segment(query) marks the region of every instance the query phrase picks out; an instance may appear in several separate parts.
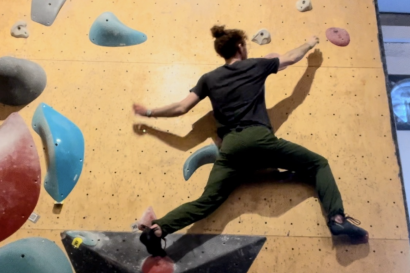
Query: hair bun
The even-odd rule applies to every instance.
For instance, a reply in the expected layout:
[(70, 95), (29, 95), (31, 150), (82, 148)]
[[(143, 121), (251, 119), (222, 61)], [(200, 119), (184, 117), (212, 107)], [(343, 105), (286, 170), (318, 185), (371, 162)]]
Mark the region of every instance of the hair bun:
[(223, 37), (221, 36), (226, 35), (225, 26), (218, 26), (216, 25), (211, 28), (211, 32), (213, 37), (216, 38)]

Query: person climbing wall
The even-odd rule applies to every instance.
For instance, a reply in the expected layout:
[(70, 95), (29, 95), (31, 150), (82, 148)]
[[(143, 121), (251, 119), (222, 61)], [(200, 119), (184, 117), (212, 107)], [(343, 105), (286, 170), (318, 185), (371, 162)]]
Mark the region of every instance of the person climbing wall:
[(215, 25), (211, 30), (214, 40), (215, 51), (225, 60), (225, 64), (203, 75), (184, 100), (159, 108), (149, 109), (139, 104), (134, 104), (133, 109), (136, 115), (151, 117), (176, 117), (185, 114), (207, 96), (211, 100), (215, 118), (218, 124), (218, 134), (222, 141), (219, 155), (213, 167), (203, 193), (197, 200), (183, 204), (159, 219), (152, 221), (152, 226), (145, 228), (139, 239), (146, 247), (148, 252), (154, 256), (167, 256), (161, 245), (162, 238), (206, 217), (216, 210), (243, 181), (255, 170), (265, 168), (281, 168), (301, 173), (308, 179), (313, 180), (322, 205), (328, 216), (328, 225), (332, 235), (347, 235), (357, 242), (366, 243), (368, 239), (368, 232), (357, 226), (361, 222), (345, 215), (342, 198), (327, 160), (323, 157), (301, 146), (276, 137), (273, 132), (265, 104), (265, 81), (267, 77), (298, 62), (320, 42), (317, 36), (312, 36), (307, 42), (283, 55), (270, 54), (263, 58), (248, 58), (246, 43), (247, 37), (244, 31)]

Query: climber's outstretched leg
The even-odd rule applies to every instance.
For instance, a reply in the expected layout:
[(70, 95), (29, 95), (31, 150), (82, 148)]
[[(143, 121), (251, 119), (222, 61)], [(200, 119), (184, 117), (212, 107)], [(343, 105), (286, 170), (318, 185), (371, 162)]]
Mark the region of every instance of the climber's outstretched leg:
[(328, 225), (333, 235), (347, 235), (357, 242), (368, 242), (368, 232), (354, 224), (360, 224), (361, 223), (353, 218), (345, 216), (342, 198), (328, 162), (324, 157), (313, 152), (301, 146), (285, 140), (276, 138), (270, 131), (261, 127), (259, 135), (265, 135), (259, 139), (258, 145), (260, 150), (258, 153), (263, 160), (260, 164), (272, 167), (284, 169), (301, 173), (307, 176), (314, 184), (320, 200), (324, 209), (328, 215)]
[(214, 165), (209, 177), (208, 182), (202, 194), (197, 200), (183, 204), (170, 212), (163, 217), (152, 222), (153, 226), (144, 230), (140, 238), (141, 242), (146, 245), (148, 252), (154, 256), (165, 256), (165, 252), (161, 246), (161, 239), (167, 235), (181, 229), (206, 217), (215, 211), (229, 196), (236, 187), (245, 179), (243, 170), (238, 170), (229, 164), (224, 155), (220, 155)]

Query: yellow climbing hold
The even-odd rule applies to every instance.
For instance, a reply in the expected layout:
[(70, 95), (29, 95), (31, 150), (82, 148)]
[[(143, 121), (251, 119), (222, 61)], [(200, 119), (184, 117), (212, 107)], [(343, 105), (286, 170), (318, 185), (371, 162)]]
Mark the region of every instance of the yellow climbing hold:
[(74, 247), (75, 248), (79, 248), (83, 241), (81, 238), (77, 237), (73, 240), (72, 244)]

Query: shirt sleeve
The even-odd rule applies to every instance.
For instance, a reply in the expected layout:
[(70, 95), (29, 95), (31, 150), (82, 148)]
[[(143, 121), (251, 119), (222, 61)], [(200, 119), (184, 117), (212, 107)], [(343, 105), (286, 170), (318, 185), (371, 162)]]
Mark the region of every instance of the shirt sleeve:
[(206, 82), (206, 78), (204, 74), (198, 81), (196, 86), (191, 89), (190, 92), (193, 92), (198, 95), (198, 96), (201, 100), (208, 96), (209, 92), (208, 86)]
[(280, 63), (279, 58), (265, 59), (267, 58), (261, 58), (260, 57), (259, 62), (260, 69), (262, 69), (264, 74), (268, 75), (272, 74), (276, 74), (278, 71)]

